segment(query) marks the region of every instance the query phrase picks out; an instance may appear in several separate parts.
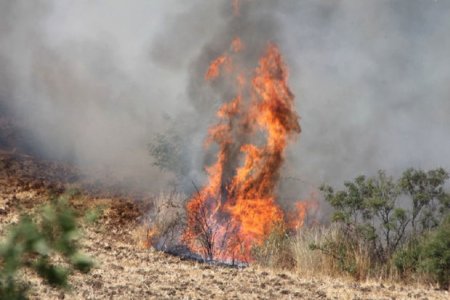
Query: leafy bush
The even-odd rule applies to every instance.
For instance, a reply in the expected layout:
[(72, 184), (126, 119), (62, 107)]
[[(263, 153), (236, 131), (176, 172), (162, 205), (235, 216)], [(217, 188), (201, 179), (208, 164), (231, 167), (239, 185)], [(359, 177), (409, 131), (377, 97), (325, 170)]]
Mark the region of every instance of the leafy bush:
[(399, 273), (400, 277), (404, 279), (421, 270), (419, 266), (421, 258), (422, 248), (422, 241), (416, 240), (410, 242), (402, 248), (395, 252), (393, 256), (392, 261)]
[[(436, 230), (444, 218), (449, 215), (450, 207), (450, 195), (444, 191), (445, 182), (449, 177), (448, 173), (442, 169), (431, 170), (427, 172), (419, 170), (407, 169), (399, 180), (395, 180), (381, 171), (374, 177), (359, 176), (353, 181), (344, 183), (344, 189), (336, 192), (331, 186), (322, 186), (320, 190), (324, 193), (326, 201), (335, 209), (332, 220), (340, 226), (340, 238), (334, 239), (311, 245), (313, 250), (318, 250), (336, 260), (342, 271), (347, 272), (360, 279), (363, 274), (358, 266), (363, 260), (366, 268), (384, 275), (392, 274), (391, 265), (395, 266), (402, 276), (416, 272), (426, 272), (433, 275), (442, 285), (448, 278), (449, 241), (450, 235), (445, 224), (441, 225), (435, 233), (429, 235), (430, 231)], [(356, 257), (364, 258), (364, 254), (366, 258), (357, 262)], [(425, 246), (419, 246), (424, 240)]]
[[(0, 245), (0, 299), (26, 299), (27, 285), (17, 279), (17, 272), (23, 268), (28, 268), (34, 271), (49, 284), (58, 287), (68, 287), (68, 275), (76, 270), (84, 273), (89, 272), (93, 265), (92, 259), (79, 251), (78, 241), (80, 237), (74, 210), (68, 204), (67, 198), (62, 197), (41, 208), (40, 213), (34, 218), (29, 215), (24, 215), (20, 218), (19, 222), (11, 227), (6, 241)], [(64, 259), (64, 264), (57, 264), (53, 263), (56, 257)]]
[(450, 216), (447, 216), (444, 222), (439, 227), (439, 228), (429, 235), (424, 244), (422, 249), (422, 260), (421, 265), (422, 269), (436, 279), (441, 288), (448, 289), (450, 286)]
[(444, 184), (449, 177), (449, 175), (444, 169), (440, 168), (435, 170), (431, 170), (427, 172), (421, 170), (409, 169), (403, 173), (403, 175), (399, 182), (399, 185), (407, 196), (409, 196), (412, 208), (410, 214), (410, 219), (412, 230), (414, 235), (422, 233), (438, 226), (440, 221), (450, 210), (450, 195), (444, 191)]
[(393, 258), (394, 264), (400, 272), (402, 278), (415, 273), (421, 274), (438, 282), (441, 288), (449, 288), (450, 280), (450, 216), (447, 216), (446, 218), (438, 228), (412, 241), (402, 249), (396, 252)]
[(405, 239), (406, 228), (409, 222), (405, 209), (397, 206), (401, 190), (391, 177), (386, 176), (384, 172), (380, 171), (377, 177), (369, 178), (362, 176), (357, 177), (353, 182), (345, 182), (345, 190), (336, 192), (330, 187), (326, 186), (320, 187), (325, 194), (325, 199), (335, 208), (335, 212), (333, 216), (333, 221), (343, 224), (342, 230), (347, 240), (356, 242), (363, 241), (371, 251), (370, 255), (372, 260), (385, 263)]

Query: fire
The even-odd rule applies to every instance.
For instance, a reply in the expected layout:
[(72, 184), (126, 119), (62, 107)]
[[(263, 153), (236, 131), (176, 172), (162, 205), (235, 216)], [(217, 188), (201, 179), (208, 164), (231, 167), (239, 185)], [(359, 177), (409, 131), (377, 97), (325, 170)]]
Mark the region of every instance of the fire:
[[(299, 117), (294, 108), (294, 96), (288, 85), (288, 69), (276, 44), (269, 43), (257, 66), (252, 70), (243, 70), (236, 59), (240, 52), (245, 51), (244, 44), (239, 37), (230, 42), (230, 53), (225, 53), (212, 61), (205, 75), (205, 80), (215, 80), (222, 76), (229, 76), (235, 83), (235, 97), (220, 107), (217, 113), (218, 123), (210, 128), (205, 146), (209, 147), (213, 142), (218, 145), (215, 163), (207, 168), (208, 183), (198, 191), (187, 204), (187, 226), (183, 239), (192, 250), (203, 254), (210, 259), (234, 260), (247, 261), (251, 260), (251, 248), (255, 245), (261, 244), (275, 226), (281, 223), (291, 225), (276, 201), (276, 189), (285, 156), (285, 151), (289, 141), (301, 132)], [(298, 222), (292, 225), (295, 229), (302, 225), (308, 206), (300, 201), (298, 205)], [(240, 1), (233, 0), (234, 15), (239, 15)]]
[(220, 74), (220, 68), (223, 66), (227, 67), (227, 70), (230, 70), (230, 58), (226, 55), (222, 55), (213, 61), (210, 66), (205, 76), (206, 79), (209, 80), (217, 78)]
[(141, 248), (147, 249), (151, 247), (153, 239), (159, 235), (158, 229), (155, 227), (150, 227), (152, 228), (147, 228), (143, 231), (145, 231), (145, 237), (140, 243), (140, 245), (143, 247)]
[(312, 220), (314, 223), (317, 221), (316, 216), (319, 211), (319, 203), (316, 193), (311, 193), (311, 198), (299, 201), (295, 205), (295, 211), (291, 213), (287, 216), (288, 227), (297, 230), (303, 227), (308, 220), (308, 217), (312, 216)]

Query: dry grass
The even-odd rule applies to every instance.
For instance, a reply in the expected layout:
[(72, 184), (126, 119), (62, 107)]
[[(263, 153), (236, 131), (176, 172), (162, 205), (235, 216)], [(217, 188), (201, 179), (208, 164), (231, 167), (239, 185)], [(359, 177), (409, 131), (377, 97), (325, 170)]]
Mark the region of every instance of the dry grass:
[(384, 270), (375, 269), (370, 259), (369, 249), (361, 243), (357, 241), (351, 241), (343, 235), (341, 230), (338, 226), (333, 225), (325, 227), (324, 226), (300, 229), (292, 239), (291, 245), (297, 265), (297, 269), (303, 273), (312, 276), (353, 277), (355, 279), (362, 281), (378, 277), (386, 278)]
[[(418, 272), (412, 273), (402, 277), (391, 261), (383, 265), (376, 265), (370, 259), (369, 250), (360, 243), (348, 247), (349, 241), (343, 238), (339, 227), (332, 225), (327, 227), (322, 226), (318, 227), (302, 228), (293, 236), (289, 237), (289, 245), (295, 261), (295, 271), (308, 278), (339, 278), (351, 281), (355, 281), (369, 283), (382, 282), (387, 285), (397, 282), (410, 285), (417, 286), (432, 285), (433, 282), (428, 275)], [(337, 248), (343, 245), (346, 247), (347, 254), (343, 256), (344, 261), (340, 262), (336, 257), (329, 253), (319, 250), (312, 250), (310, 245), (326, 245), (327, 243), (333, 245)], [(342, 264), (352, 265), (352, 270), (346, 270)]]
[(256, 261), (259, 265), (270, 268), (275, 269), (283, 269), (292, 270), (296, 268), (296, 262), (291, 244), (292, 244), (292, 239), (287, 233), (283, 226), (276, 226), (267, 238), (262, 245), (256, 246), (252, 248), (252, 256)]
[(337, 239), (338, 232), (335, 228), (315, 227), (306, 229), (304, 228), (300, 229), (294, 237), (293, 236), (291, 245), (298, 271), (307, 276), (318, 276), (316, 275), (334, 276), (340, 273), (340, 272), (335, 262), (335, 260), (319, 251), (311, 251), (311, 245), (324, 243), (328, 239)]
[(175, 244), (179, 241), (180, 235), (183, 230), (185, 222), (185, 211), (184, 207), (186, 198), (183, 194), (177, 193), (160, 193), (159, 195), (153, 198), (152, 209), (142, 220), (141, 224), (137, 228), (134, 233), (135, 238), (138, 244), (145, 248), (153, 246), (159, 249), (165, 249)]

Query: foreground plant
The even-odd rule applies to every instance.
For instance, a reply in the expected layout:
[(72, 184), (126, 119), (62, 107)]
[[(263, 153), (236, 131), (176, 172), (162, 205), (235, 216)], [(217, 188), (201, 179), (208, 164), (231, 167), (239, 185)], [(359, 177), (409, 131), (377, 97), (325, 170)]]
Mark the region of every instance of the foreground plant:
[[(63, 288), (68, 287), (68, 278), (75, 270), (85, 273), (89, 272), (93, 265), (92, 259), (84, 254), (79, 249), (79, 240), (80, 236), (75, 211), (70, 207), (66, 198), (61, 197), (42, 207), (36, 216), (24, 215), (20, 218), (19, 222), (10, 228), (7, 238), (0, 246), (0, 299), (27, 299), (27, 284), (19, 280), (17, 275), (19, 271), (25, 268), (35, 272), (50, 285)], [(54, 263), (55, 259), (64, 260), (61, 264)]]

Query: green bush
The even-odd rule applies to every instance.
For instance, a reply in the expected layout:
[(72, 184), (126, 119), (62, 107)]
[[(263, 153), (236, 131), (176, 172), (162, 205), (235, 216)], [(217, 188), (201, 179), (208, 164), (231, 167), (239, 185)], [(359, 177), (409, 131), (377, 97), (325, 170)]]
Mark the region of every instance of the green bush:
[[(76, 270), (82, 272), (89, 272), (93, 265), (92, 259), (80, 252), (78, 243), (80, 236), (75, 212), (69, 205), (67, 199), (61, 197), (42, 207), (36, 216), (24, 215), (20, 218), (19, 222), (10, 228), (7, 238), (0, 246), (0, 299), (26, 299), (27, 285), (17, 279), (17, 272), (23, 268), (28, 268), (34, 271), (50, 285), (58, 287), (68, 287), (68, 276)], [(55, 256), (64, 259), (64, 264), (57, 264), (53, 263)]]
[(390, 276), (397, 270), (403, 278), (416, 272), (429, 274), (438, 281), (441, 286), (447, 286), (450, 266), (450, 225), (446, 225), (449, 221), (442, 222), (450, 213), (450, 196), (444, 188), (449, 175), (445, 170), (441, 168), (425, 172), (421, 170), (407, 169), (398, 180), (388, 176), (382, 170), (374, 177), (359, 176), (352, 181), (344, 182), (344, 189), (336, 191), (331, 186), (322, 186), (321, 190), (324, 194), (326, 200), (334, 209), (332, 220), (339, 225), (340, 232), (342, 239), (337, 241), (332, 240), (312, 246), (313, 250), (319, 250), (335, 259), (340, 268), (356, 277), (360, 277), (364, 273), (358, 265), (379, 273), (377, 277), (386, 275)]
[(384, 264), (389, 260), (391, 256), (401, 245), (405, 238), (407, 226), (409, 222), (407, 212), (402, 208), (397, 205), (401, 193), (401, 189), (392, 177), (386, 176), (384, 172), (380, 171), (376, 177), (370, 178), (363, 176), (359, 176), (352, 182), (344, 182), (345, 190), (335, 192), (330, 186), (324, 186), (320, 188), (325, 193), (325, 199), (332, 205), (335, 210), (333, 217), (333, 221), (342, 224), (342, 230), (347, 240), (351, 240), (365, 244), (366, 248), (371, 249), (370, 257), (373, 262)]
[(450, 286), (450, 216), (447, 216), (443, 223), (433, 232), (427, 238), (423, 246), (421, 268), (432, 276), (439, 284), (441, 288), (448, 289)]
[(392, 260), (394, 265), (398, 271), (401, 278), (406, 278), (412, 274), (413, 274), (420, 270), (420, 263), (422, 252), (422, 241), (414, 240), (409, 243), (405, 246), (394, 253)]
[(445, 289), (449, 288), (450, 280), (450, 216), (447, 216), (440, 226), (434, 230), (413, 240), (404, 248), (396, 252), (392, 260), (403, 278), (415, 273), (423, 274), (439, 283), (440, 287)]

